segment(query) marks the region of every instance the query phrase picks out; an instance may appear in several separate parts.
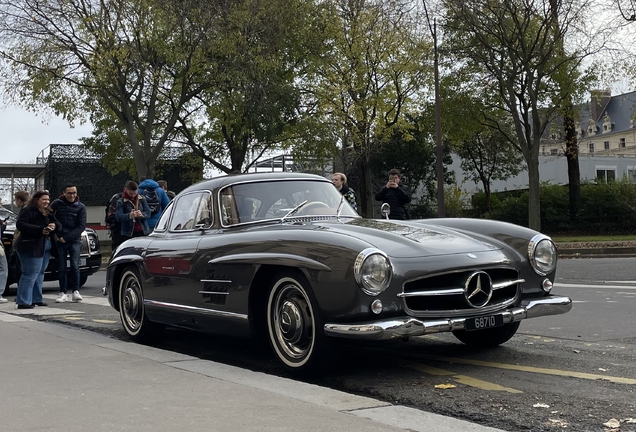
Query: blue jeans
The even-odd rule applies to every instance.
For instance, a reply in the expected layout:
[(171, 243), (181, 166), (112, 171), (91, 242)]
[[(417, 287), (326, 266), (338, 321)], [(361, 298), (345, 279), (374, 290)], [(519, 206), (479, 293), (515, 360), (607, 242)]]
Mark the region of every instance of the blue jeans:
[[(80, 281), (80, 272), (79, 268), (80, 262), (80, 242), (64, 243), (57, 241), (58, 261), (58, 274), (60, 293), (67, 293), (67, 287), (72, 292), (79, 289)], [(66, 259), (68, 253), (70, 264), (70, 268), (67, 269), (67, 261)]]
[(17, 305), (29, 305), (42, 302), (42, 286), (44, 278), (44, 274), (49, 262), (51, 246), (51, 240), (45, 241), (45, 249), (43, 257), (35, 257), (22, 253), (18, 252), (22, 272), (19, 280), (16, 301)]
[(8, 264), (7, 260), (6, 255), (4, 255), (0, 257), (0, 297), (1, 297), (5, 290), (7, 280), (8, 276)]

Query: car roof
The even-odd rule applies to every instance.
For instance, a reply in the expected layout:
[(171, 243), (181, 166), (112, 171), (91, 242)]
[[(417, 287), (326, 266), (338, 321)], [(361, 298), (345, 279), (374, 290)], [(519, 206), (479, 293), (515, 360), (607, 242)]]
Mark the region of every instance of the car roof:
[(186, 188), (183, 192), (189, 192), (199, 190), (214, 190), (220, 187), (248, 181), (286, 180), (309, 180), (329, 182), (325, 177), (313, 174), (292, 172), (262, 172), (260, 173), (230, 174), (217, 177), (197, 183)]

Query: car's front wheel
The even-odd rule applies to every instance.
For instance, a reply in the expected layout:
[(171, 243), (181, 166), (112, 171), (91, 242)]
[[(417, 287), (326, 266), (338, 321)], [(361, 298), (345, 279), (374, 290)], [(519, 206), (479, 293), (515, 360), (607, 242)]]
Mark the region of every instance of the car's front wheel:
[(488, 329), (468, 331), (464, 330), (453, 331), (454, 336), (462, 342), (470, 346), (484, 348), (491, 348), (502, 344), (506, 342), (514, 336), (519, 328), (520, 322), (513, 322), (502, 326)]
[(142, 287), (140, 281), (139, 272), (137, 268), (133, 266), (125, 267), (120, 280), (119, 289), (119, 308), (121, 320), (125, 331), (133, 340), (140, 342), (148, 342), (157, 338), (163, 329), (163, 326), (149, 321), (146, 315)]
[(83, 287), (86, 283), (88, 278), (88, 274), (80, 274), (80, 287)]
[(319, 357), (323, 356), (326, 342), (320, 313), (317, 309), (317, 303), (308, 283), (302, 275), (289, 272), (276, 274), (269, 292), (267, 304), (267, 324), (268, 338), (275, 355), (289, 370), (300, 373), (314, 373), (321, 367)]

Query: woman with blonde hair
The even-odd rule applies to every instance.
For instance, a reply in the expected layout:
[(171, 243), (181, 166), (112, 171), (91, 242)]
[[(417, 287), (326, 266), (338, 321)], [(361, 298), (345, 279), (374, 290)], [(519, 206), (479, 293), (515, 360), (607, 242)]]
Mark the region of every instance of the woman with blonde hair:
[(42, 190), (36, 192), (30, 200), (27, 206), (23, 208), (18, 217), (16, 225), (20, 233), (16, 247), (20, 262), (21, 270), (16, 301), (18, 309), (30, 309), (36, 306), (47, 306), (42, 297), (42, 287), (45, 271), (48, 265), (52, 243), (56, 237), (52, 233), (61, 232), (61, 225), (57, 220), (49, 207), (50, 201), (50, 195), (48, 191)]

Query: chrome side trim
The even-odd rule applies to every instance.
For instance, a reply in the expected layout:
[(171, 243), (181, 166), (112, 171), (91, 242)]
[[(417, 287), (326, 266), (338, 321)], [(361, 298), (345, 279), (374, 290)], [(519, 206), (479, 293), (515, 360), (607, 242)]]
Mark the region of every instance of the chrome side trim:
[(229, 293), (227, 292), (206, 291), (199, 291), (199, 294), (214, 295), (229, 295)]
[(206, 315), (210, 315), (228, 318), (234, 318), (238, 319), (247, 320), (248, 316), (245, 314), (240, 314), (231, 312), (215, 310), (183, 305), (156, 301), (144, 299), (144, 305), (149, 306), (166, 309), (172, 310), (176, 310)]
[(411, 292), (405, 293), (401, 293), (397, 294), (397, 297), (402, 298), (424, 296), (435, 296), (456, 295), (460, 295), (464, 293), (464, 288), (456, 287), (458, 288), (452, 288), (436, 290), (422, 291)]
[(206, 279), (202, 279), (201, 282), (214, 283), (232, 283), (232, 281), (230, 280), (221, 280), (209, 279), (211, 280)]
[(499, 282), (497, 283), (493, 283), (493, 290), (503, 289), (504, 288), (517, 284), (524, 283), (526, 279), (518, 279), (516, 280), (512, 280)]
[[(356, 324), (324, 324), (325, 335), (336, 337), (370, 340), (382, 340), (423, 335), (442, 332), (449, 332), (465, 329), (465, 323), (468, 318), (464, 317), (448, 319), (442, 318), (424, 320), (406, 316)], [(523, 300), (519, 306), (495, 314), (502, 313), (505, 324), (542, 316), (564, 314), (572, 309), (572, 301), (569, 297), (557, 296), (552, 296), (544, 298)], [(477, 316), (487, 316), (483, 313)]]
[[(464, 293), (465, 289), (460, 287), (456, 287), (452, 288), (442, 289), (437, 290), (419, 291), (414, 292), (402, 293), (397, 294), (397, 297), (401, 298), (412, 297), (425, 296), (423, 297), (430, 296), (455, 295), (460, 295)], [(517, 280), (501, 281), (503, 282), (493, 283), (492, 289), (495, 290), (501, 289), (517, 284), (525, 282), (525, 279), (515, 279)]]

